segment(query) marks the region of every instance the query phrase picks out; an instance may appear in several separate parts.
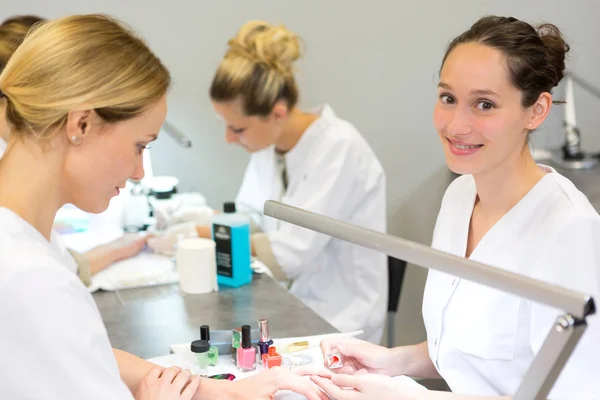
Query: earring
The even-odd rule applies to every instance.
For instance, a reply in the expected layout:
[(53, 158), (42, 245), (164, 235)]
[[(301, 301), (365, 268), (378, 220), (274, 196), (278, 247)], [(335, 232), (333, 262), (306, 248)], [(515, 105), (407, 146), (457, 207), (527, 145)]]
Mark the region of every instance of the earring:
[(70, 137), (70, 140), (73, 145), (79, 145), (81, 142), (81, 137), (79, 136), (74, 135)]

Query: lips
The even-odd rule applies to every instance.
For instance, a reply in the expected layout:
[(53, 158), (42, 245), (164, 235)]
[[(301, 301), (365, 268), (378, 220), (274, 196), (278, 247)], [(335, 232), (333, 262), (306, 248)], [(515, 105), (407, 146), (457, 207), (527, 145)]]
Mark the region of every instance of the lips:
[(482, 144), (477, 144), (454, 141), (448, 138), (449, 146), (450, 150), (452, 154), (459, 156), (466, 156), (471, 155), (479, 151), (483, 146)]
[(454, 144), (455, 147), (459, 149), (475, 149), (481, 147), (481, 145), (464, 145)]
[(454, 146), (459, 149), (472, 149), (479, 148), (483, 146), (482, 144), (471, 144), (458, 141), (454, 141), (448, 138), (446, 139)]

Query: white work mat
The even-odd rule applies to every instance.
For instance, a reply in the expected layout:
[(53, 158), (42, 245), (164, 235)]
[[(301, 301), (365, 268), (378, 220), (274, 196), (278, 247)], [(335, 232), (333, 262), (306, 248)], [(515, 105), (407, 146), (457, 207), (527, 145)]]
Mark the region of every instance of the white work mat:
[[(112, 291), (140, 287), (162, 285), (180, 282), (177, 271), (173, 258), (154, 253), (150, 251), (146, 250), (135, 256), (128, 259), (117, 262), (93, 276), (91, 284), (89, 288), (90, 292), (94, 292), (100, 289), (108, 291)], [(262, 262), (253, 257), (251, 267), (255, 273), (271, 275), (270, 271)]]
[(179, 281), (178, 275), (173, 260), (169, 257), (164, 256), (147, 251), (144, 251), (136, 256), (128, 259), (117, 262), (105, 269), (94, 275), (89, 290), (92, 292), (101, 289), (109, 291), (131, 288), (160, 285), (174, 283)]
[[(307, 356), (312, 358), (312, 362), (307, 366), (318, 367), (323, 367), (323, 359), (319, 344), (322, 340), (343, 337), (353, 337), (362, 333), (362, 331), (330, 334), (304, 337), (274, 339), (274, 347), (285, 349), (288, 344), (301, 341), (307, 341), (310, 347), (306, 350), (289, 354), (282, 353), (285, 365), (287, 357), (302, 357)], [(147, 360), (165, 367), (177, 366), (183, 369), (188, 369), (194, 374), (199, 374), (200, 370), (196, 363), (195, 354), (190, 351), (190, 343), (184, 344), (170, 345), (173, 354)], [(262, 365), (257, 365), (256, 371), (245, 373), (238, 370), (233, 364), (230, 359), (230, 355), (221, 355), (217, 366), (210, 366), (203, 372), (209, 376), (219, 374), (230, 373), (236, 376), (236, 380), (242, 379), (255, 374), (263, 370)], [(299, 400), (306, 399), (304, 396), (288, 391), (280, 391), (275, 397), (276, 400)], [(398, 380), (398, 384), (424, 389), (424, 387), (409, 377), (403, 376), (393, 378)]]

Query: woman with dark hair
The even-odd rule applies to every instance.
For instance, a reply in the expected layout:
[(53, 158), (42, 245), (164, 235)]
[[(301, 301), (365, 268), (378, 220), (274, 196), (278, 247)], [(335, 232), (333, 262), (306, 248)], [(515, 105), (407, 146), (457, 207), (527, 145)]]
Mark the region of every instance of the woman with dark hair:
[[(528, 147), (528, 136), (546, 120), (553, 103), (552, 90), (563, 77), (568, 46), (555, 25), (544, 24), (536, 28), (516, 18), (492, 17), (483, 18), (451, 42), (442, 63), (434, 121), (450, 169), (461, 176), (450, 185), (443, 198), (433, 237), (432, 247), (446, 252), (554, 284), (600, 297), (600, 218), (586, 197), (566, 178), (549, 167), (536, 164)], [(345, 364), (338, 374), (325, 373), (312, 379), (335, 399), (472, 399), (481, 396), (513, 396), (561, 311), (431, 269), (428, 276), (423, 303), (423, 315), (428, 339), (421, 344), (387, 349), (356, 340), (329, 341), (321, 344), (325, 355), (335, 350), (344, 356)], [(600, 345), (600, 321), (593, 317), (588, 320), (588, 328), (555, 384), (549, 399), (599, 399)], [(424, 392), (400, 387), (388, 376), (405, 375), (428, 378), (444, 378), (454, 393)]]

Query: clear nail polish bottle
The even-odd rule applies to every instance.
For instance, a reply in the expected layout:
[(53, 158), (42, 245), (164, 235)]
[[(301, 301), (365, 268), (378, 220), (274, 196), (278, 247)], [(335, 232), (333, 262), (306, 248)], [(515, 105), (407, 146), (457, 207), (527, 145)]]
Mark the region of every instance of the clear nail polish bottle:
[(216, 366), (219, 360), (218, 355), (218, 349), (216, 346), (210, 345), (210, 329), (208, 325), (202, 325), (200, 328), (200, 339), (205, 340), (209, 343), (210, 347), (208, 352), (209, 366)]
[(197, 364), (203, 374), (206, 371), (209, 364), (209, 355), (210, 345), (208, 341), (204, 340), (196, 340), (191, 343), (190, 349), (196, 356)]

